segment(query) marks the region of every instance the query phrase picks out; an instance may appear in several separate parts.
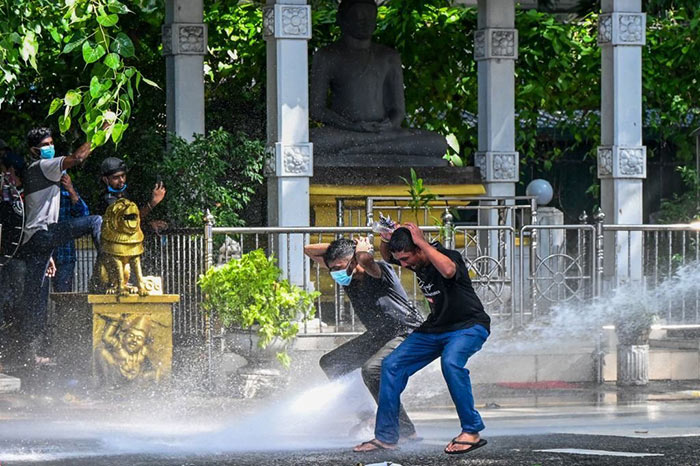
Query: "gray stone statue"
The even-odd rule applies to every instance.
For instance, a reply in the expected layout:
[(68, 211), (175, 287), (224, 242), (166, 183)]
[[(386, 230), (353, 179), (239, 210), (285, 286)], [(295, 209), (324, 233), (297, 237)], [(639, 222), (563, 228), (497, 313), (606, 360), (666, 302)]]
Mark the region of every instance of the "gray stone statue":
[(313, 58), (310, 107), (311, 118), (324, 126), (310, 130), (315, 159), (325, 165), (331, 160), (338, 165), (355, 165), (351, 161), (364, 158), (363, 163), (369, 165), (374, 161), (391, 161), (393, 165), (447, 165), (442, 157), (447, 151), (446, 139), (439, 134), (424, 130), (400, 128), (405, 115), (403, 72), (399, 53), (394, 49), (372, 42), (372, 35), (376, 27), (377, 6), (373, 0), (342, 0), (339, 6), (337, 18), (342, 34), (339, 40), (317, 51)]

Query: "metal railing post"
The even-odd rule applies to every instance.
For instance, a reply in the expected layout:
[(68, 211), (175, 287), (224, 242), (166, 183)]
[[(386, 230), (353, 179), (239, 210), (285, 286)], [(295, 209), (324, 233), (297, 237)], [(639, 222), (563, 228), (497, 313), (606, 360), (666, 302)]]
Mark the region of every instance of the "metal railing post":
[(442, 230), (444, 233), (444, 247), (447, 249), (453, 249), (455, 244), (454, 237), (454, 218), (452, 214), (449, 210), (450, 209), (446, 207), (442, 215)]
[(605, 214), (599, 207), (593, 216), (596, 234), (595, 247), (596, 260), (595, 267), (595, 274), (596, 278), (595, 287), (595, 297), (602, 297), (604, 276), (604, 234), (603, 223), (605, 218)]
[[(215, 219), (208, 208), (204, 219), (205, 221), (204, 235), (205, 241), (205, 265), (204, 269), (205, 273), (213, 266), (213, 228), (215, 223)], [(213, 316), (209, 315), (207, 318), (207, 355), (208, 360), (207, 369), (208, 384), (210, 388), (213, 387)]]
[[(538, 235), (537, 224), (538, 220), (537, 213), (537, 203), (534, 197), (531, 201), (531, 219), (532, 227), (530, 231), (529, 264), (530, 272), (532, 319), (535, 320), (537, 316), (537, 288), (535, 285), (537, 278), (537, 261)], [(525, 258), (521, 258), (522, 261)]]

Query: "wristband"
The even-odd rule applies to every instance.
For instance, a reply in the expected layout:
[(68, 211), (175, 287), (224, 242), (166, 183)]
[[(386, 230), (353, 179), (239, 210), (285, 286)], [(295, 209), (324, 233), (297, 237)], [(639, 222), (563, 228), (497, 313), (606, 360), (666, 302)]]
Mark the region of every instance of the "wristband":
[(385, 243), (389, 243), (390, 241), (380, 236), (380, 238), (381, 242)]

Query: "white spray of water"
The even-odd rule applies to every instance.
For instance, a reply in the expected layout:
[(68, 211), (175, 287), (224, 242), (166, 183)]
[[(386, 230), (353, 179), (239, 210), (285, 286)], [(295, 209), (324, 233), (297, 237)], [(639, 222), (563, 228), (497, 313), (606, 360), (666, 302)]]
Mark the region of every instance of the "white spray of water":
[(352, 425), (357, 422), (355, 414), (361, 407), (367, 407), (367, 389), (359, 383), (357, 373), (347, 377), (312, 388), (268, 405), (253, 414), (242, 419), (231, 418), (222, 420), (217, 424), (204, 431), (177, 432), (172, 425), (163, 425), (160, 432), (140, 432), (135, 436), (132, 430), (103, 438), (103, 444), (107, 450), (123, 453), (153, 453), (210, 454), (239, 451), (256, 451), (328, 448), (348, 448), (356, 441), (347, 435)]

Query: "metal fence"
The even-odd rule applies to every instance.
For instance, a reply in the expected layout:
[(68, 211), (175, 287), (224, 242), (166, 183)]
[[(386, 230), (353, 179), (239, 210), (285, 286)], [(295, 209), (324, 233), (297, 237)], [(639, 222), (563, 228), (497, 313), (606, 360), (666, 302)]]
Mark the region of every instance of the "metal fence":
[[(623, 250), (632, 251), (634, 242), (640, 242), (642, 257), (636, 258), (629, 255), (622, 262), (629, 267), (621, 272), (630, 276), (635, 259), (641, 261), (642, 278), (643, 286), (648, 290), (657, 290), (670, 280), (674, 279), (683, 268), (697, 269), (700, 265), (700, 225), (677, 224), (675, 225), (603, 225), (603, 231), (614, 236), (615, 242), (625, 244)], [(665, 299), (665, 309), (658, 310), (666, 325), (700, 325), (700, 283), (691, 290), (685, 290)]]
[[(518, 230), (510, 226), (455, 226), (422, 228), (430, 239), (439, 239), (442, 233), (445, 246), (459, 250), (465, 259), (475, 290), (496, 323), (506, 328), (516, 328), (547, 317), (553, 306), (568, 302), (583, 302), (601, 294), (604, 279), (603, 260), (603, 237), (605, 233), (620, 235), (623, 241), (633, 241), (633, 235), (642, 235), (644, 283), (648, 288), (658, 287), (684, 266), (697, 266), (700, 261), (700, 231), (688, 225), (639, 225), (627, 226), (603, 225), (601, 217), (592, 225), (524, 225)], [(163, 277), (164, 292), (180, 295), (181, 301), (174, 309), (174, 334), (187, 337), (206, 337), (211, 327), (200, 306), (202, 296), (196, 280), (210, 264), (223, 263), (238, 254), (261, 248), (268, 254), (279, 254), (281, 245), (288, 264), (297, 257), (303, 265), (298, 285), (322, 292), (316, 303), (316, 319), (305, 324), (300, 332), (302, 336), (334, 336), (354, 334), (365, 330), (356, 318), (349, 300), (324, 271), (303, 255), (303, 245), (331, 241), (339, 236), (371, 235), (370, 227), (248, 228), (220, 228), (209, 225), (206, 230), (171, 230), (160, 236), (147, 238), (143, 262), (145, 273)], [(700, 290), (669, 303), (664, 318), (668, 324), (700, 324)], [(76, 269), (75, 291), (85, 291), (95, 257), (94, 250), (81, 240), (77, 244), (78, 259)], [(425, 309), (425, 303), (412, 273), (396, 269), (402, 284), (417, 305)], [(380, 242), (375, 238), (375, 248)]]

